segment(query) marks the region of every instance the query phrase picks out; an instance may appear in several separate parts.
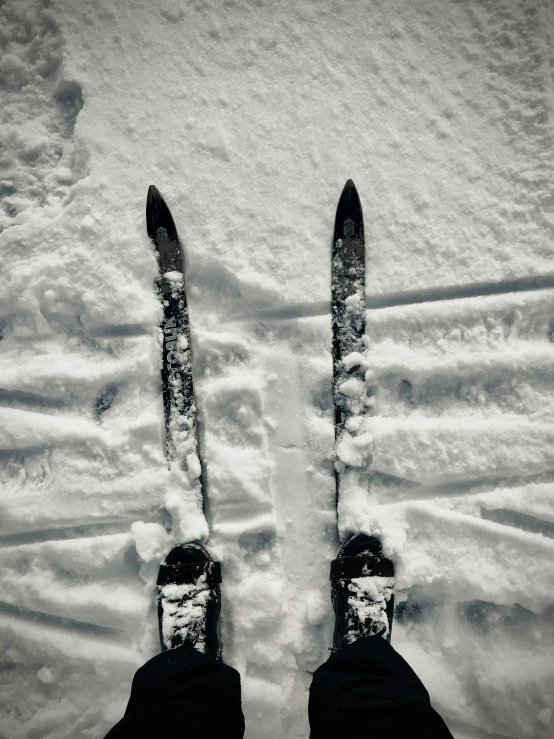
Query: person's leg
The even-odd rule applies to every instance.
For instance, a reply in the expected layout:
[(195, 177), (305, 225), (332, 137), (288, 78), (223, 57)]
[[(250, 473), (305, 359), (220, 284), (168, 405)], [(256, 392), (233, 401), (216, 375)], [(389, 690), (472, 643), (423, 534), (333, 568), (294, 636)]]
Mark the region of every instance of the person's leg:
[(130, 699), (124, 717), (107, 735), (105, 739), (215, 739), (242, 739), (244, 732), (244, 719), (241, 707), (240, 677), (236, 670), (189, 647), (180, 647), (158, 654), (138, 670), (133, 681)]
[(419, 679), (407, 662), (397, 653), (387, 640), (377, 636), (368, 636), (347, 645), (332, 654), (326, 662), (315, 671), (310, 691), (309, 712), (312, 739), (367, 739), (375, 737), (388, 737), (396, 739), (452, 739), (452, 735), (441, 718), (431, 706), (428, 693)]
[(124, 717), (107, 735), (106, 739), (235, 739), (241, 739), (244, 733), (244, 720), (241, 708), (240, 678), (238, 672), (222, 663), (218, 629), (221, 595), (220, 591), (221, 573), (220, 563), (214, 562), (206, 549), (198, 543), (188, 543), (175, 546), (161, 564), (158, 576), (158, 617), (161, 653), (153, 658), (138, 670), (133, 681), (131, 695)]
[(394, 604), (394, 569), (392, 561), (384, 556), (380, 542), (376, 537), (359, 534), (345, 541), (331, 565), (331, 595), (336, 618), (333, 639), (333, 655), (315, 672), (310, 692), (309, 713), (312, 739), (367, 739), (380, 736), (393, 739), (453, 739), (442, 719), (431, 707), (428, 693), (412, 669), (390, 644)]

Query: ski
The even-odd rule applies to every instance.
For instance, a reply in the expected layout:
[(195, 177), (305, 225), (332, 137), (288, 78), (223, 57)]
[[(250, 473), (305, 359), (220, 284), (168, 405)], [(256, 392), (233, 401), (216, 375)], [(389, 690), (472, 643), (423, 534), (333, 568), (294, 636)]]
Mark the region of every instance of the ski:
[(163, 306), (163, 318), (162, 323), (163, 341), (161, 374), (165, 424), (166, 451), (169, 465), (176, 464), (188, 474), (189, 478), (202, 478), (198, 452), (197, 415), (194, 393), (189, 319), (186, 297), (182, 250), (175, 224), (168, 207), (157, 188), (149, 186), (146, 205), (146, 220), (148, 236), (154, 244), (159, 272), (155, 285)]
[[(354, 182), (349, 178), (344, 187), (338, 203), (335, 220), (331, 272), (333, 386), (335, 414), (335, 445), (340, 442), (349, 417), (362, 413), (365, 406), (365, 390), (363, 369), (357, 360), (363, 351), (363, 337), (365, 330), (365, 250), (363, 216), (360, 200)], [(337, 486), (337, 504), (339, 499), (340, 467), (337, 462), (335, 474)]]

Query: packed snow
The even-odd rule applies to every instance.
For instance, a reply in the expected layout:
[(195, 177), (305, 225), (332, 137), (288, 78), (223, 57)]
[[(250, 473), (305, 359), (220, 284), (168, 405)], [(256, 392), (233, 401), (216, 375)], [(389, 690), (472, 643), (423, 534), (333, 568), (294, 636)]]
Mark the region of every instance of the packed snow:
[(345, 642), (349, 644), (355, 642), (360, 636), (360, 624), (364, 625), (363, 634), (376, 635), (386, 639), (390, 632), (389, 624), (386, 612), (387, 604), (393, 594), (394, 588), (394, 578), (382, 577), (358, 577), (351, 580), (347, 585), (348, 595), (348, 606), (353, 617), (347, 620), (345, 635)]
[(198, 578), (198, 582), (178, 585), (174, 584), (167, 584), (160, 589), (160, 601), (163, 611), (162, 623), (163, 627), (162, 636), (164, 644), (167, 649), (173, 648), (175, 644), (181, 644), (189, 640), (195, 644), (195, 649), (203, 653), (206, 651), (205, 635), (206, 617), (206, 610), (211, 592), (204, 574)]
[[(307, 694), (313, 670), (327, 658), (333, 637), (328, 564), (337, 551), (330, 309), (330, 270), (334, 211), (345, 180), (353, 178), (364, 208), (366, 243), (366, 347), (347, 361), (364, 372), (343, 390), (365, 409), (347, 428), (337, 456), (348, 468), (340, 504), (340, 531), (376, 533), (396, 567), (396, 613), (391, 642), (419, 674), (456, 739), (545, 739), (553, 733), (554, 639), (554, 4), (548, 0), (300, 0), (291, 4), (254, 0), (127, 0), (5, 0), (0, 6), (0, 629), (0, 736), (10, 739), (100, 739), (123, 715), (134, 671), (159, 649), (154, 586), (159, 562), (176, 541), (202, 540), (223, 567), (221, 631), (224, 660), (240, 671), (248, 737), (308, 737)], [(206, 522), (193, 489), (165, 460), (160, 372), (162, 311), (154, 290), (157, 263), (146, 234), (144, 208), (148, 185), (157, 185), (172, 211), (185, 251), (200, 439), (209, 503)]]

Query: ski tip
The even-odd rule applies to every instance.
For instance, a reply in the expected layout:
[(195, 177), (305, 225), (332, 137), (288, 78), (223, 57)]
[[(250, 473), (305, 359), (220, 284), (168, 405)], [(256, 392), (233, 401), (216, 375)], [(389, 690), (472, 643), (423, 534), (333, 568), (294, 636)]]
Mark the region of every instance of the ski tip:
[(344, 186), (340, 197), (340, 201), (347, 202), (359, 203), (360, 201), (357, 189), (352, 179), (348, 179)]
[(162, 196), (158, 189), (154, 185), (150, 185), (148, 189), (147, 199), (147, 203), (148, 201), (159, 200), (163, 200)]
[(161, 227), (165, 229), (170, 240), (177, 240), (178, 238), (174, 222), (168, 207), (160, 192), (154, 185), (150, 185), (148, 191), (146, 205), (146, 217), (147, 231), (150, 238), (155, 241), (157, 229)]
[(363, 219), (361, 202), (356, 188), (352, 179), (349, 179), (345, 184), (338, 202), (335, 220), (335, 225), (334, 240), (343, 239), (345, 236), (358, 239), (363, 239)]
[(361, 202), (355, 185), (352, 179), (348, 179), (345, 184), (339, 199), (339, 211), (344, 215), (343, 211), (361, 211)]

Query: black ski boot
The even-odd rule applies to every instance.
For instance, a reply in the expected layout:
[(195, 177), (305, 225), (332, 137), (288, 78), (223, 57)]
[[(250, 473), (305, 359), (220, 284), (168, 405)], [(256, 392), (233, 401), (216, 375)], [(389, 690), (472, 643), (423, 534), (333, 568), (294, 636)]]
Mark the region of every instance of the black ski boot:
[(371, 636), (380, 636), (390, 642), (394, 607), (394, 564), (383, 556), (380, 540), (375, 537), (363, 534), (359, 534), (347, 540), (339, 549), (337, 557), (331, 564), (331, 594), (335, 617), (335, 626), (333, 638), (333, 653), (361, 638)]
[(222, 660), (218, 634), (218, 622), (221, 605), (220, 583), (221, 579), (221, 568), (219, 562), (214, 562), (205, 548), (198, 543), (178, 544), (168, 555), (160, 567), (157, 583), (158, 587), (158, 614), (160, 641), (162, 652), (184, 646), (193, 648), (216, 660)]

